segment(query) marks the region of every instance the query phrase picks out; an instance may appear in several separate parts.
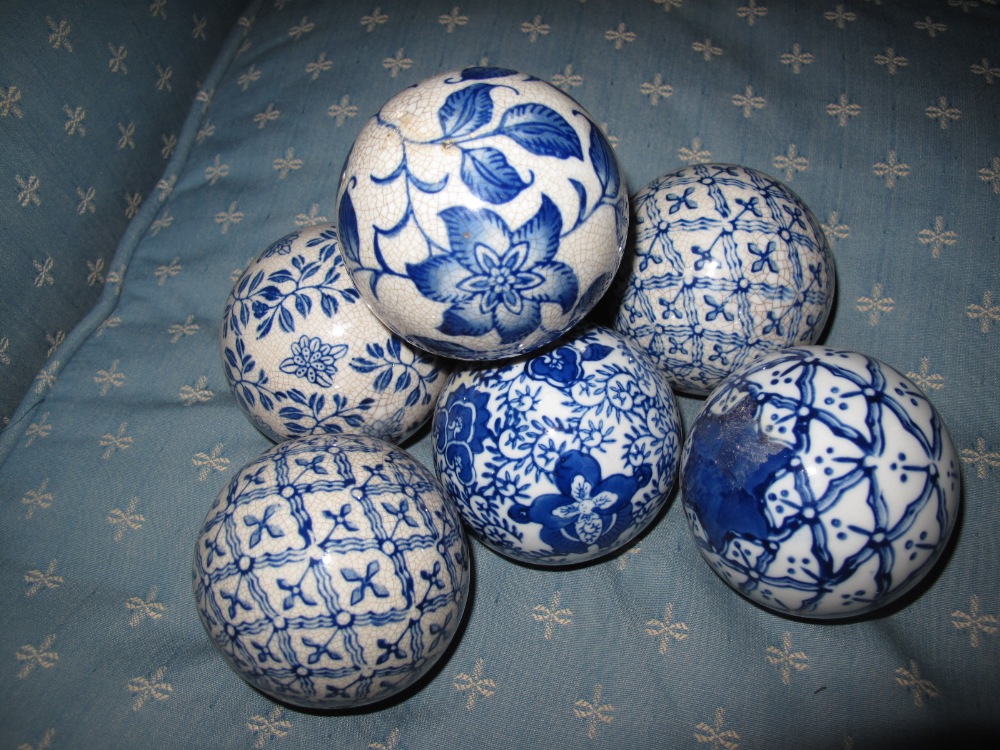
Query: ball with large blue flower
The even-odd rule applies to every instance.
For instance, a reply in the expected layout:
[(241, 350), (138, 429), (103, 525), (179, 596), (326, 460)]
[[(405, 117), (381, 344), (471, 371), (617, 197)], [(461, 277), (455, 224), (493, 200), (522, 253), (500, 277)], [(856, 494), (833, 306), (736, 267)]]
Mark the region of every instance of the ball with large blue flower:
[(608, 328), (587, 327), (573, 331), (551, 347), (500, 363), (473, 365), (454, 370), (444, 388), (435, 411), (432, 430), (435, 468), (447, 494), (474, 535), (501, 555), (533, 564), (553, 566), (592, 561), (625, 547), (652, 522), (666, 503), (674, 483), (680, 451), (680, 424), (674, 399), (665, 376), (628, 338)]
[(578, 103), (543, 80), (507, 69), (479, 67), (445, 73), (408, 88), (387, 102), (359, 133), (346, 162), (338, 195), (337, 220), (347, 269), (364, 298), (389, 327), (407, 341), (438, 354), (469, 360), (491, 360), (529, 352), (555, 340), (589, 313), (608, 288), (621, 261), (628, 222), (628, 195), (614, 152), (600, 128)]
[(225, 306), (221, 329), (221, 345), (225, 375), (239, 405), (254, 425), (275, 441), (311, 434), (354, 432), (398, 442), (406, 439), (428, 419), (444, 380), (442, 360), (399, 339), (367, 308), (346, 272), (335, 228), (327, 223), (297, 231), (274, 242), (249, 264), (234, 286)]

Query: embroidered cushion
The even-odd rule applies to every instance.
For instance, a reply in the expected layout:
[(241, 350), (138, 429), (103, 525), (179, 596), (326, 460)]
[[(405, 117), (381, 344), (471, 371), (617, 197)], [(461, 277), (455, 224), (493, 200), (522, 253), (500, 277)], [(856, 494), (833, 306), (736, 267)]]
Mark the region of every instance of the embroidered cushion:
[[(0, 438), (0, 595), (0, 717), (12, 745), (36, 748), (89, 746), (402, 748), (407, 747), (861, 747), (997, 739), (1000, 732), (998, 493), (1000, 430), (995, 396), (1000, 277), (995, 260), (1000, 202), (1000, 70), (994, 40), (999, 8), (987, 1), (888, 6), (876, 3), (654, 0), (624, 4), (510, 0), (506, 3), (284, 2), (248, 4), (200, 86), (188, 88), (187, 116), (165, 168), (155, 152), (142, 204), (104, 270), (119, 279), (64, 341)], [(271, 445), (240, 412), (226, 384), (218, 347), (220, 316), (236, 275), (271, 242), (300, 227), (333, 219), (341, 166), (360, 127), (393, 93), (430, 75), (470, 64), (528, 70), (576, 97), (605, 129), (633, 192), (669, 171), (703, 161), (743, 164), (785, 181), (817, 215), (836, 256), (838, 297), (824, 343), (869, 354), (906, 374), (928, 394), (948, 424), (962, 463), (965, 514), (936, 574), (890, 609), (858, 621), (822, 625), (778, 616), (735, 596), (701, 559), (676, 494), (648, 533), (612, 559), (572, 569), (545, 570), (514, 564), (473, 541), (473, 598), (452, 650), (406, 699), (363, 712), (327, 715), (298, 711), (255, 692), (226, 667), (199, 624), (190, 583), (194, 540), (208, 507), (232, 474)], [(84, 49), (79, 35), (75, 53), (45, 45), (64, 15), (41, 5), (36, 20), (17, 24), (38, 71)], [(65, 134), (63, 105), (95, 107), (74, 96), (48, 115), (59, 136), (81, 146), (102, 134), (116, 157), (117, 114), (103, 131), (88, 108), (87, 136)], [(0, 80), (23, 91), (0, 125), (20, 127), (34, 115), (27, 82)], [(96, 31), (97, 55), (77, 75), (109, 77), (107, 44), (130, 43)], [(3, 181), (3, 216), (55, 203), (42, 175), (41, 206), (19, 206), (14, 177)], [(18, 262), (27, 285), (62, 240), (35, 249)], [(183, 24), (143, 33), (158, 44), (188, 44), (193, 25)], [(404, 445), (426, 466), (432, 466), (427, 429)], [(14, 175), (40, 175), (21, 143)], [(71, 179), (65, 199), (72, 210), (91, 181)], [(682, 395), (677, 402), (687, 425), (702, 401)], [(98, 253), (84, 253), (51, 269), (84, 268)], [(138, 47), (130, 46), (128, 79), (140, 73)], [(121, 212), (123, 197), (97, 192)], [(97, 213), (65, 235), (71, 243)], [(172, 189), (147, 193), (158, 179)]]

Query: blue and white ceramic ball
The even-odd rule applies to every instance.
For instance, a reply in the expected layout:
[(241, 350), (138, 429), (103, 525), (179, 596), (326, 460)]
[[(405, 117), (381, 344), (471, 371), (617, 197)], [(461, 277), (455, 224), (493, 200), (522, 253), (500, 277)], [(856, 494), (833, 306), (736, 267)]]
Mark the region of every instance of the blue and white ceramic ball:
[(443, 73), (397, 93), (361, 130), (346, 161), (338, 195), (338, 227), (347, 268), (362, 295), (384, 322), (406, 341), (436, 353), (466, 360), (491, 360), (526, 353), (554, 340), (580, 320), (607, 290), (620, 264), (628, 225), (628, 195), (616, 157), (601, 129), (577, 102), (553, 86), (530, 75), (506, 69), (479, 67)]
[(395, 696), (418, 681), (446, 651), (459, 626), (468, 599), (470, 580), (469, 550), (461, 523), (432, 474), (405, 452), (378, 439), (351, 435), (319, 435), (283, 442), (245, 466), (220, 493), (197, 537), (193, 576), (196, 605), (205, 630), (230, 666), (255, 688), (280, 701), (312, 709), (347, 709), (374, 703)]
[(800, 347), (769, 354), (728, 377), (708, 398), (689, 430), (681, 462), (681, 492), (688, 522), (703, 556), (728, 585), (748, 598), (779, 612), (807, 618), (839, 618), (862, 614), (884, 606), (912, 588), (930, 571), (948, 542), (960, 509), (960, 468), (955, 449), (939, 413), (914, 384), (890, 367), (863, 354), (820, 347)]
[(789, 346), (814, 344), (822, 332), (833, 304), (835, 284), (834, 264), (823, 231), (808, 207), (782, 183), (756, 170), (736, 165), (704, 164), (681, 169), (653, 181), (634, 197), (635, 245), (614, 327), (637, 340), (668, 373), (676, 390), (705, 396), (728, 374), (768, 352)]
[(388, 330), (363, 302), (345, 270), (333, 224), (320, 224), (288, 235), (275, 242), (250, 263), (236, 283), (225, 305), (221, 331), (221, 345), (226, 378), (244, 413), (264, 434), (276, 441), (309, 434), (352, 432), (400, 443), (428, 420), (445, 379), (441, 360), (423, 350), (412, 347)]
[(509, 558), (539, 565), (560, 565), (590, 561), (625, 546), (655, 519), (673, 487), (680, 453), (680, 425), (673, 395), (662, 372), (623, 336), (609, 329), (596, 327), (574, 332), (554, 347), (498, 365), (483, 365), (453, 372), (436, 406), (432, 434), (435, 466), (440, 480), (469, 528), (492, 549)]

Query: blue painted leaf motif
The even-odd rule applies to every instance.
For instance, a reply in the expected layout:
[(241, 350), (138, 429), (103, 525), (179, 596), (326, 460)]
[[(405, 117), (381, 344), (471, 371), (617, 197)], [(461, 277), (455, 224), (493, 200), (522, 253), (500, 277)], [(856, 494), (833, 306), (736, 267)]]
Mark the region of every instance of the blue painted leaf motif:
[(401, 346), (400, 339), (394, 335), (387, 340), (386, 346), (390, 356), (398, 360), (401, 355)]
[(493, 105), (490, 92), (493, 86), (489, 84), (475, 84), (456, 91), (449, 95), (439, 110), (438, 115), (444, 137), (452, 138), (468, 135), (489, 122), (493, 114)]
[(547, 106), (536, 103), (515, 105), (505, 112), (501, 119), (498, 132), (511, 138), (531, 153), (542, 156), (551, 156), (562, 159), (573, 157), (582, 159), (582, 149), (578, 134), (562, 116)]
[(579, 205), (577, 217), (575, 222), (578, 226), (583, 220), (586, 212), (587, 204), (587, 199), (586, 188), (577, 179), (569, 178), (569, 182), (577, 193), (579, 200)]
[(614, 349), (609, 346), (597, 343), (590, 343), (585, 349), (581, 356), (584, 361), (596, 362), (601, 360), (608, 356)]
[(338, 225), (337, 229), (340, 240), (341, 251), (344, 257), (359, 265), (360, 261), (360, 242), (357, 217), (349, 191), (344, 191), (338, 210)]
[(517, 75), (517, 71), (498, 67), (488, 67), (481, 66), (465, 68), (461, 72), (461, 80), (481, 80), (508, 76), (511, 75)]
[(291, 313), (286, 308), (282, 307), (279, 314), (279, 325), (283, 332), (290, 333), (295, 332), (295, 328), (294, 319)]
[(376, 377), (372, 384), (373, 389), (377, 392), (381, 393), (384, 392), (391, 382), (393, 373), (391, 368), (386, 368)]
[(295, 306), (298, 313), (304, 318), (308, 317), (310, 310), (311, 312), (312, 303), (311, 299), (305, 294), (295, 294)]
[(281, 299), (285, 296), (277, 286), (269, 285), (259, 290), (258, 296), (268, 301), (275, 301)]
[(616, 159), (609, 143), (596, 125), (591, 125), (591, 135), (588, 153), (603, 190), (603, 196), (614, 197), (618, 195), (620, 187), (620, 178)]
[(482, 147), (462, 150), (461, 173), (462, 180), (476, 197), (493, 204), (507, 203), (532, 183), (523, 181), (518, 173), (509, 163), (503, 153), (493, 147)]
[[(268, 280), (275, 283), (282, 283), (295, 282), (295, 278), (288, 269), (284, 268), (274, 272), (268, 275)], [(266, 287), (265, 290), (261, 290), (262, 295), (266, 289), (274, 289), (274, 287)], [(256, 279), (262, 276), (262, 272), (258, 272)], [(256, 288), (257, 284), (254, 285)]]

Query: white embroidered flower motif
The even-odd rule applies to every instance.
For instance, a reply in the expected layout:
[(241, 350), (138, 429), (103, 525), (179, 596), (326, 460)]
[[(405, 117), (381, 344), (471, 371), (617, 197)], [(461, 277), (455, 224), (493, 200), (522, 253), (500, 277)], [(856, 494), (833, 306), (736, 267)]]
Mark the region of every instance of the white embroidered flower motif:
[(346, 344), (333, 345), (324, 343), (317, 337), (303, 336), (291, 345), (291, 355), (280, 363), (280, 371), (305, 379), (310, 383), (324, 387), (332, 386), (332, 377), (338, 372), (336, 361), (345, 355), (348, 349)]
[(611, 492), (603, 491), (593, 495), (594, 487), (585, 477), (578, 475), (573, 479), (571, 489), (572, 504), (553, 509), (553, 515), (562, 519), (571, 519), (575, 517), (575, 530), (580, 540), (587, 544), (592, 544), (597, 542), (603, 530), (603, 525), (601, 517), (594, 509), (606, 510), (617, 502), (617, 496)]

